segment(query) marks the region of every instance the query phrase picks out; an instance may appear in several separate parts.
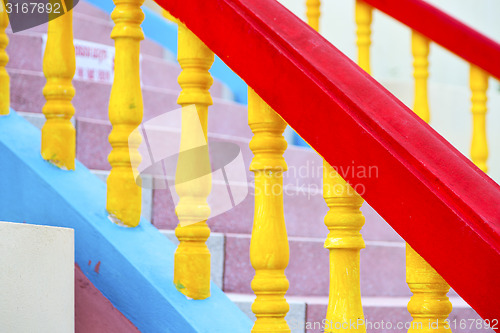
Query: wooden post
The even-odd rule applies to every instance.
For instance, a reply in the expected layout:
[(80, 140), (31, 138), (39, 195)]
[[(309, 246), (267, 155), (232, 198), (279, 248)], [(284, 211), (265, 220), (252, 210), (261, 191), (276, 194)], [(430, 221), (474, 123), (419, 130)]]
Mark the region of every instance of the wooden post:
[(371, 74), (370, 61), (371, 32), (371, 28), (373, 7), (361, 0), (356, 0), (355, 5), (355, 19), (357, 26), (356, 34), (357, 34), (358, 58), (358, 65), (368, 73)]
[(139, 224), (141, 211), (141, 182), (139, 177), (136, 181), (137, 169), (141, 159), (138, 149), (141, 141), (141, 137), (137, 129), (143, 118), (143, 104), (140, 80), (140, 42), (144, 37), (140, 24), (145, 19), (141, 7), (144, 0), (113, 0), (116, 6), (111, 15), (115, 25), (110, 36), (115, 40), (115, 62), (114, 79), (111, 92), (109, 107), (109, 118), (113, 127), (108, 139), (113, 149), (108, 157), (112, 168), (107, 181), (107, 209), (111, 218), (115, 223), (130, 227), (134, 227)]
[(306, 3), (306, 14), (308, 22), (308, 23), (311, 27), (317, 31), (319, 31), (319, 22), (321, 13), (320, 8), (321, 4), (320, 0), (307, 0)]
[[(178, 81), (182, 89), (177, 103), (182, 106), (181, 151), (177, 165), (176, 178), (176, 191), (179, 197), (179, 202), (176, 208), (179, 224), (175, 231), (176, 235), (180, 242), (175, 254), (174, 277), (174, 282), (178, 290), (192, 299), (204, 299), (210, 296), (210, 253), (205, 242), (211, 233), (206, 221), (210, 215), (210, 208), (207, 202), (207, 198), (211, 190), (211, 176), (207, 142), (207, 132), (208, 106), (212, 104), (212, 100), (209, 89), (214, 81), (208, 71), (214, 61), (214, 53), (187, 28), (180, 22), (178, 28), (178, 60), (182, 70), (179, 76)], [(200, 151), (195, 157), (181, 152), (205, 145), (206, 150)], [(203, 176), (199, 177), (199, 170), (204, 170)], [(186, 107), (191, 105), (195, 106), (195, 110)], [(203, 133), (196, 132), (201, 127)]]
[(442, 277), (417, 253), (407, 243), (406, 250), (406, 266), (407, 264), (406, 279), (408, 284), (413, 294), (407, 308), (413, 318), (413, 320), (408, 331), (410, 333), (428, 333), (433, 332), (440, 333), (451, 332), (449, 325), (445, 322), (452, 310), (452, 305), (447, 296), (450, 287)]
[(289, 287), (289, 283), (284, 272), (289, 260), (289, 246), (284, 218), (283, 197), (283, 173), (288, 168), (282, 155), (288, 146), (282, 134), (287, 124), (249, 87), (248, 100), (248, 117), (249, 125), (254, 135), (250, 143), (250, 148), (255, 153), (249, 169), (255, 173), (255, 200), (254, 221), (250, 249), (250, 259), (256, 273), (251, 285), (257, 297), (252, 305), (252, 309), (257, 319), (252, 330), (253, 333), (260, 332), (291, 332), (284, 317), (289, 310), (289, 306), (284, 296)]
[(429, 64), (428, 58), (429, 54), (429, 48), (430, 40), (424, 36), (413, 30), (412, 33), (412, 51), (414, 59), (413, 63), (414, 69), (414, 80), (415, 84), (414, 93), (415, 91), (414, 100), (414, 106), (413, 111), (428, 123), (430, 120), (430, 116), (428, 96), (427, 80), (429, 76), (428, 68)]
[(489, 74), (477, 66), (471, 65), (470, 70), (470, 87), (472, 95), (471, 99), (472, 104), (473, 127), (471, 149), (471, 159), (482, 171), (487, 172), (488, 147), (486, 131), (487, 98), (487, 96)]
[[(407, 308), (413, 319), (408, 332), (413, 333), (435, 332), (439, 333), (450, 332), (450, 327), (445, 322), (452, 310), (452, 305), (447, 296), (450, 287), (442, 277), (407, 243), (406, 246), (406, 281), (413, 295), (410, 300)], [(427, 85), (426, 81), (428, 76), (427, 65), (428, 67), (427, 57), (429, 50), (429, 41), (417, 33), (413, 33), (412, 38), (413, 52), (415, 59), (415, 87), (416, 91), (415, 98), (415, 111), (424, 121), (429, 122), (430, 114), (427, 101)], [(417, 89), (421, 91), (417, 95)], [(421, 89), (425, 89), (425, 93)]]
[(65, 170), (75, 170), (76, 132), (71, 122), (75, 110), (71, 102), (75, 94), (75, 90), (72, 84), (72, 80), (75, 72), (75, 49), (73, 43), (72, 16), (73, 10), (48, 22), (47, 42), (43, 62), (43, 69), (47, 82), (43, 90), (44, 95), (47, 101), (42, 110), (47, 120), (42, 129), (41, 154), (44, 159)]
[(366, 246), (360, 232), (365, 220), (360, 208), (364, 201), (361, 196), (324, 160), (323, 177), (323, 192), (324, 198), (330, 210), (325, 217), (325, 223), (330, 231), (325, 242), (325, 246), (330, 252), (330, 286), (328, 306), (325, 327), (325, 332), (357, 332), (362, 333), (366, 331), (361, 300), (360, 281), (360, 250)]

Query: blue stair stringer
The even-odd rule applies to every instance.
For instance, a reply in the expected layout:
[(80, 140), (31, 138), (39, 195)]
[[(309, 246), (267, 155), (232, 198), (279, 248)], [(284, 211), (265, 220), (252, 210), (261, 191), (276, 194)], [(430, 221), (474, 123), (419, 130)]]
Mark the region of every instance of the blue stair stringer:
[[(105, 209), (107, 186), (77, 160), (75, 171), (63, 171), (43, 160), (40, 154), (40, 131), (14, 112), (9, 115), (0, 117), (0, 171), (2, 175), (0, 182), (0, 220), (73, 228), (75, 232), (75, 260), (89, 280), (142, 332), (172, 332), (179, 333), (202, 332), (250, 332), (252, 325), (250, 319), (238, 309), (216, 285), (212, 283), (210, 298), (205, 300), (190, 300), (176, 290), (173, 283), (173, 261), (175, 246), (151, 224), (143, 218), (137, 228), (127, 228), (111, 223)], [(100, 262), (97, 271), (95, 265)]]

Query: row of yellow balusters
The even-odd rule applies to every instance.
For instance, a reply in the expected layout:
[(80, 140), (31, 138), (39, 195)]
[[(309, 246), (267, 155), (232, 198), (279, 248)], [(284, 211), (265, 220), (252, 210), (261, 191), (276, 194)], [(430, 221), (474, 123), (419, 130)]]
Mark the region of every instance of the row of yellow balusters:
[[(143, 106), (139, 73), (139, 58), (140, 42), (144, 37), (140, 25), (144, 18), (141, 8), (143, 0), (114, 0), (116, 7), (112, 14), (115, 25), (111, 35), (115, 42), (115, 75), (109, 105), (109, 117), (113, 127), (109, 140), (113, 148), (108, 158), (112, 168), (107, 182), (108, 188), (107, 209), (114, 222), (132, 227), (139, 223), (141, 207), (141, 188), (135, 181), (133, 169), (138, 166), (140, 159), (138, 152), (130, 154), (129, 147), (138, 148), (141, 139), (135, 128), (142, 122)], [(346, 322), (363, 318), (360, 290), (359, 263), (360, 251), (365, 245), (360, 233), (365, 220), (360, 210), (363, 200), (335, 171), (328, 163), (324, 162), (324, 198), (330, 209), (324, 220), (329, 232), (324, 245), (330, 252), (330, 296), (326, 317), (329, 322)], [(256, 272), (252, 287), (257, 297), (252, 309), (257, 318), (253, 332), (286, 332), (290, 331), (284, 318), (289, 308), (284, 296), (289, 286), (284, 271), (288, 263), (289, 251), (284, 219), (282, 194), (270, 195), (255, 195), (255, 212), (250, 251), (251, 262)], [(47, 83), (43, 91), (47, 101), (42, 110), (47, 120), (42, 130), (42, 157), (63, 169), (73, 170), (75, 166), (75, 130), (71, 122), (74, 111), (71, 101), (75, 93), (71, 82), (75, 71), (75, 57), (72, 28), (72, 11), (49, 22), (47, 43), (43, 64)], [(206, 223), (210, 210), (206, 200), (211, 188), (210, 177), (204, 177), (192, 188), (176, 187), (180, 200), (176, 210), (180, 224), (175, 230), (180, 242), (175, 255), (174, 282), (181, 292), (194, 299), (203, 299), (210, 296), (210, 254), (205, 243), (210, 233)], [(250, 146), (255, 155), (250, 168), (255, 174), (256, 193), (274, 193), (265, 189), (282, 186), (282, 176), (287, 167), (283, 155), (287, 145), (282, 135), (287, 124), (249, 87), (248, 122), (254, 134)], [(182, 90), (177, 103), (183, 106), (195, 104), (206, 139), (208, 107), (213, 102), (208, 91), (213, 81), (208, 71), (214, 61), (214, 54), (193, 34), (183, 25), (179, 23), (178, 56), (182, 70), (179, 80)], [(407, 244), (407, 281), (413, 293), (408, 308), (415, 322), (440, 321), (439, 331), (444, 331), (444, 321), (452, 309), (446, 294), (450, 286)], [(471, 65), (470, 79), (472, 95), (473, 131), (471, 155), (474, 162), (485, 172), (488, 153), (485, 128), (487, 73)], [(416, 32), (412, 32), (412, 49), (414, 58), (415, 100), (414, 111), (428, 123), (429, 117), (427, 94), (429, 40)], [(356, 5), (358, 60), (361, 67), (370, 73), (370, 56), (372, 7), (359, 0)], [(5, 30), (9, 22), (5, 9), (0, 15), (0, 115), (9, 115), (9, 77), (5, 67), (8, 61), (6, 50), (8, 39)], [(320, 0), (307, 0), (307, 18), (312, 28), (319, 30)], [(183, 117), (181, 144), (189, 145), (190, 120)], [(365, 332), (364, 325), (355, 331)]]

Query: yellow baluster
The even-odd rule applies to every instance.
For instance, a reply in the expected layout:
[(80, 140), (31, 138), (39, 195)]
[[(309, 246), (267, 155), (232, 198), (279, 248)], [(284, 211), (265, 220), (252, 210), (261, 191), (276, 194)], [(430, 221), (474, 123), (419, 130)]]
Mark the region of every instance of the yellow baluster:
[[(410, 300), (407, 308), (413, 319), (408, 333), (423, 332), (451, 332), (450, 328), (444, 321), (451, 312), (452, 308), (451, 303), (446, 295), (450, 287), (442, 277), (408, 244), (406, 244), (406, 280), (413, 295)], [(419, 55), (428, 54), (428, 41), (421, 39), (416, 42), (413, 38), (413, 45), (414, 53), (416, 47), (420, 49)], [(427, 122), (429, 121), (429, 113), (427, 108), (427, 114), (420, 109), (420, 113), (415, 112), (420, 116)], [(427, 60), (420, 60), (421, 67), (427, 66)], [(421, 78), (425, 75), (427, 78), (427, 73), (421, 73)], [(425, 37), (419, 36), (415, 38), (423, 38)], [(417, 72), (417, 66), (415, 66), (415, 72)], [(425, 52), (426, 45), (427, 43), (427, 51)], [(415, 106), (418, 103), (416, 99)], [(427, 106), (426, 100), (424, 104)], [(419, 71), (423, 72), (422, 68)], [(415, 77), (417, 80), (417, 73)], [(415, 97), (417, 100), (417, 93)]]
[(320, 7), (321, 3), (320, 0), (307, 0), (306, 3), (306, 15), (308, 20), (308, 24), (314, 29), (319, 32), (319, 21), (321, 12), (320, 11)]
[(323, 183), (323, 192), (324, 198), (330, 210), (325, 217), (325, 223), (329, 231), (324, 247), (330, 250), (330, 282), (329, 299), (325, 327), (325, 332), (366, 332), (360, 292), (360, 250), (366, 246), (360, 233), (360, 231), (366, 220), (360, 210), (363, 200), (355, 190), (324, 160)]
[(115, 25), (110, 36), (115, 40), (115, 63), (114, 78), (109, 105), (109, 115), (110, 121), (113, 126), (109, 139), (112, 149), (108, 159), (112, 167), (110, 174), (107, 180), (107, 209), (112, 219), (115, 223), (130, 227), (139, 225), (141, 209), (141, 196), (140, 177), (136, 183), (137, 167), (141, 162), (141, 157), (137, 149), (141, 141), (141, 137), (137, 129), (143, 118), (143, 103), (140, 82), (139, 56), (140, 52), (140, 42), (144, 37), (140, 24), (145, 19), (141, 7), (144, 0), (113, 0), (116, 6), (111, 15)]
[(72, 11), (48, 22), (47, 42), (43, 62), (43, 69), (47, 82), (43, 90), (44, 95), (47, 101), (42, 110), (47, 119), (42, 129), (41, 152), (43, 158), (63, 169), (71, 170), (75, 169), (75, 156), (76, 134), (75, 129), (70, 120), (73, 116), (75, 111), (71, 101), (75, 94), (75, 90), (72, 84), (72, 79), (75, 72), (75, 51), (73, 43), (72, 16)]
[[(329, 209), (324, 222), (329, 230), (324, 246), (330, 251), (330, 283), (329, 298), (325, 326), (325, 332), (366, 332), (360, 292), (360, 251), (365, 245), (360, 232), (365, 220), (360, 210), (363, 200), (354, 189), (323, 159), (323, 195)], [(362, 15), (369, 15), (368, 26), (368, 57), (364, 66), (368, 66), (369, 72), (369, 41), (371, 17), (371, 8), (366, 12), (367, 6), (363, 3), (359, 5), (357, 0), (356, 9), (356, 20), (358, 24), (358, 35), (365, 25), (367, 19)], [(363, 23), (359, 25), (359, 17)]]
[(373, 7), (369, 5), (365, 2), (361, 0), (356, 0), (356, 22), (357, 28), (356, 33), (358, 37), (356, 43), (358, 46), (358, 65), (362, 68), (369, 74), (371, 73), (370, 64), (370, 45), (372, 44), (371, 37), (372, 30), (371, 30)]
[[(330, 282), (329, 299), (324, 330), (328, 332), (366, 332), (360, 292), (360, 257), (359, 250), (365, 247), (360, 231), (364, 223), (364, 217), (359, 209), (364, 201), (338, 174), (327, 162), (323, 159), (323, 194), (327, 205), (330, 209), (325, 218), (325, 223), (330, 232), (325, 241), (325, 248), (329, 249), (330, 255)], [(310, 25), (316, 22), (309, 20)], [(349, 328), (348, 331), (343, 325)]]
[(371, 74), (370, 61), (371, 31), (372, 16), (373, 8), (361, 0), (356, 0), (355, 9), (355, 19), (357, 26), (357, 36), (358, 56), (358, 65), (368, 73)]
[(8, 44), (9, 39), (5, 31), (7, 27), (9, 22), (7, 13), (4, 7), (4, 2), (2, 1), (0, 8), (1, 12), (0, 13), (0, 115), (9, 115), (10, 99), (10, 79), (5, 67), (9, 60), (8, 54), (5, 50)]
[(427, 91), (427, 81), (429, 74), (428, 69), (429, 63), (428, 61), (430, 40), (416, 31), (412, 31), (412, 51), (414, 59), (413, 66), (414, 66), (415, 94), (414, 106), (413, 111), (428, 123), (430, 120), (430, 115)]
[(254, 221), (250, 249), (250, 261), (256, 272), (252, 284), (252, 288), (257, 297), (251, 308), (257, 319), (251, 332), (291, 332), (284, 317), (290, 308), (284, 296), (289, 287), (289, 283), (284, 272), (289, 260), (289, 248), (283, 210), (283, 173), (287, 168), (283, 155), (287, 144), (282, 134), (286, 127), (286, 123), (249, 87), (248, 98), (248, 119), (250, 127), (254, 135), (249, 145), (254, 154), (250, 169), (255, 175), (255, 200)]
[[(212, 104), (212, 99), (208, 90), (214, 81), (208, 71), (214, 60), (214, 53), (188, 29), (180, 23), (178, 29), (178, 60), (182, 70), (178, 80), (182, 89), (177, 103), (184, 107), (182, 112), (181, 152), (178, 162), (176, 176), (176, 191), (179, 197), (179, 202), (176, 208), (176, 212), (180, 222), (176, 229), (176, 235), (180, 242), (175, 254), (174, 282), (180, 292), (193, 299), (204, 299), (210, 296), (210, 254), (205, 242), (211, 233), (206, 221), (210, 214), (210, 208), (207, 202), (207, 198), (211, 190), (211, 184), (210, 163), (207, 149), (194, 156), (181, 153), (195, 147), (206, 146), (207, 140), (207, 128), (208, 106)], [(186, 107), (195, 104), (197, 113), (193, 114)], [(200, 138), (196, 130), (200, 128), (200, 123), (204, 136)], [(201, 171), (206, 176), (198, 177)], [(187, 179), (190, 181), (180, 182)]]
[(438, 333), (451, 332), (449, 325), (445, 322), (452, 309), (452, 305), (447, 296), (450, 287), (442, 277), (417, 253), (407, 244), (406, 249), (406, 260), (407, 264), (406, 279), (409, 286), (413, 294), (408, 305), (408, 310), (413, 318), (409, 331), (409, 333), (420, 332), (433, 332)]
[(471, 65), (470, 70), (470, 86), (472, 94), (471, 100), (472, 102), (473, 128), (471, 150), (471, 159), (482, 171), (487, 172), (488, 146), (487, 142), (486, 129), (487, 97), (488, 82), (489, 76), (486, 72), (477, 66)]

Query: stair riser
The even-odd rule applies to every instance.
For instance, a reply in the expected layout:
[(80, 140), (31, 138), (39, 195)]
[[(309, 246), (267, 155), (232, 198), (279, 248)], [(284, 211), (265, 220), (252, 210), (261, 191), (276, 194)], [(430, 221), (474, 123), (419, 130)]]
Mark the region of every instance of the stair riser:
[[(113, 23), (100, 20), (96, 20), (87, 16), (75, 15), (73, 22), (73, 31), (74, 39), (78, 39), (106, 45), (113, 46), (114, 42), (110, 37), (111, 31), (113, 27)], [(41, 38), (41, 35), (47, 33), (47, 24), (43, 24), (21, 32), (13, 33), (9, 26), (6, 31), (11, 42), (15, 42), (15, 38), (19, 35), (28, 35), (34, 38)], [(141, 43), (141, 53), (155, 57), (162, 58), (165, 56), (165, 52), (163, 48), (155, 42), (148, 40), (143, 40)], [(41, 55), (41, 48), (39, 52), (33, 55), (23, 52), (23, 57), (36, 56)], [(21, 54), (19, 53), (11, 53), (14, 54)]]
[[(284, 209), (288, 235), (298, 237), (314, 237), (323, 240), (329, 232), (323, 222), (328, 210), (321, 193), (312, 194), (286, 188), (284, 199)], [(226, 233), (250, 234), (252, 229), (254, 208), (254, 188), (249, 185), (247, 197), (241, 203), (224, 213), (209, 219), (209, 225), (212, 231)], [(364, 240), (403, 242), (393, 229), (366, 203), (361, 207), (366, 219), (362, 232)], [(154, 189), (153, 194), (153, 222), (158, 228), (170, 229), (174, 228), (177, 222), (172, 208), (173, 204), (169, 190), (161, 189)], [(213, 190), (208, 203), (218, 200), (217, 192), (225, 190), (224, 185), (213, 184)], [(239, 194), (246, 189), (236, 187)]]
[[(9, 71), (11, 82), (11, 105), (13, 109), (22, 112), (41, 112), (45, 99), (42, 93), (46, 80), (42, 72), (28, 72), (11, 69)], [(76, 111), (76, 117), (83, 117), (95, 119), (108, 120), (108, 109), (111, 84), (95, 83), (77, 80), (72, 80), (76, 93), (72, 102)], [(144, 106), (144, 121), (165, 113), (180, 108), (177, 103), (178, 91), (165, 89), (159, 90), (151, 86), (144, 85), (142, 90)], [(211, 109), (213, 115), (209, 121), (209, 126), (212, 132), (218, 132), (222, 133), (228, 129), (228, 125), (218, 121), (219, 117), (225, 117), (229, 122), (242, 123), (239, 121), (246, 118), (246, 113), (242, 114), (244, 107), (215, 98), (215, 104)], [(246, 133), (243, 126), (247, 127), (246, 120), (240, 125), (233, 126), (232, 131), (226, 134), (233, 135), (239, 133), (250, 136), (249, 128)], [(176, 78), (171, 77), (172, 85), (176, 84)], [(222, 91), (221, 87), (213, 87)]]
[[(313, 237), (323, 240), (327, 234), (327, 230), (323, 223), (327, 208), (321, 193), (306, 193), (303, 189), (295, 190), (288, 187), (285, 191), (284, 203), (285, 207), (285, 217), (289, 236), (306, 237)], [(108, 140), (111, 125), (102, 121), (84, 119), (77, 121), (77, 158), (92, 169), (101, 170), (109, 170), (108, 155), (111, 150)], [(213, 232), (250, 234), (253, 221), (254, 197), (254, 190), (251, 185), (252, 175), (249, 171), (250, 186), (233, 186), (233, 192), (248, 193), (245, 199), (235, 207), (220, 215), (214, 217), (209, 220), (209, 224)], [(153, 195), (153, 207), (144, 207), (145, 211), (153, 211), (152, 219), (157, 227), (165, 229), (174, 229), (178, 223), (169, 189), (155, 189)], [(401, 238), (386, 224), (370, 206), (365, 203), (362, 208), (366, 221), (362, 231), (365, 240), (397, 241), (402, 242)], [(223, 194), (227, 193), (226, 185), (214, 183), (212, 192), (209, 198), (209, 203), (215, 207), (219, 207), (225, 201), (221, 199)], [(30, 118), (36, 119), (36, 126), (41, 127), (45, 118), (39, 114), (31, 114)], [(164, 139), (165, 144), (172, 143), (178, 140), (168, 136), (170, 132), (166, 132)], [(246, 162), (248, 168), (249, 160), (247, 155)], [(303, 206), (307, 202), (307, 209)], [(243, 151), (246, 146), (241, 146)]]
[[(10, 41), (7, 51), (10, 54), (15, 54), (26, 53), (27, 57), (21, 57), (11, 56), (6, 69), (16, 69), (27, 70), (42, 73), (43, 69), (43, 59), (42, 55), (43, 41), (41, 36), (24, 35), (16, 34), (13, 38), (13, 35), (9, 33)], [(177, 94), (180, 89), (177, 79), (181, 70), (176, 64), (163, 61), (159, 58), (146, 55), (143, 53), (141, 64), (141, 78), (145, 87), (170, 90)], [(223, 97), (224, 91), (224, 85), (218, 81), (215, 81), (210, 90), (212, 96), (216, 98)]]

